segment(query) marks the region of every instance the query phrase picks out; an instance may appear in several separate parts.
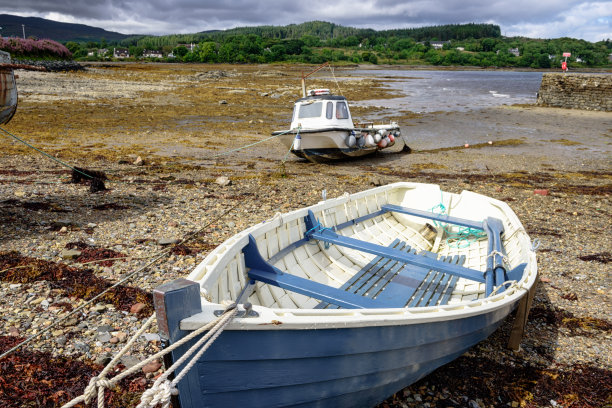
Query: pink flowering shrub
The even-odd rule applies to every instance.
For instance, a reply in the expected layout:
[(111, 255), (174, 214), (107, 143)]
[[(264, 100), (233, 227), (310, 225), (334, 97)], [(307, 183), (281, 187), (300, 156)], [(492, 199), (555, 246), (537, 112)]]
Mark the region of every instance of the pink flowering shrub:
[(55, 41), (48, 39), (42, 39), (38, 40), (30, 39), (23, 39), (16, 37), (0, 37), (0, 50), (8, 52), (15, 57), (40, 58), (56, 58), (67, 59), (72, 57), (71, 52), (63, 45)]

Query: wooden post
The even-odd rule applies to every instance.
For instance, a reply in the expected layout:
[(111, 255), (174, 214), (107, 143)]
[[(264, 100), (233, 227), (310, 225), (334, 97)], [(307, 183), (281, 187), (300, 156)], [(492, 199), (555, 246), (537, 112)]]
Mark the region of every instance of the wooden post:
[[(163, 342), (167, 345), (175, 343), (187, 335), (188, 331), (181, 330), (179, 326), (181, 320), (201, 312), (201, 304), (199, 287), (197, 283), (182, 278), (162, 285), (154, 290), (153, 295), (160, 336)], [(186, 408), (198, 406), (197, 401), (202, 396), (197, 375), (186, 375), (177, 385), (179, 392), (178, 398), (173, 396), (172, 405), (176, 408), (181, 407)], [(194, 344), (195, 339), (169, 353), (170, 358), (164, 361), (167, 368)], [(179, 372), (184, 365), (178, 368)]]
[(530, 289), (528, 293), (524, 295), (520, 301), (508, 342), (507, 348), (516, 351), (520, 349), (520, 344), (524, 334), (525, 327), (527, 323), (529, 311), (530, 310), (539, 280), (539, 276), (536, 276), (536, 280)]

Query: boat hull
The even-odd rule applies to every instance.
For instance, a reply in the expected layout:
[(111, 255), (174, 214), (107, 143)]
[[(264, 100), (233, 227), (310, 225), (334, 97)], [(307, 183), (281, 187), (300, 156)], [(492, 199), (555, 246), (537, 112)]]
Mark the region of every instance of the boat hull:
[[(417, 381), (437, 368), (455, 359), (475, 344), (485, 339), (496, 330), (516, 304), (509, 303), (495, 310), (466, 318), (427, 323), (370, 327), (299, 330), (225, 330), (178, 386), (181, 408), (238, 406), (245, 407), (371, 407), (408, 385)], [(198, 285), (194, 284), (196, 289), (191, 291), (194, 297), (192, 313), (198, 313)], [(193, 342), (176, 350), (172, 355), (175, 362)], [(179, 295), (183, 305), (190, 302), (187, 291)], [(173, 309), (166, 309), (168, 320), (174, 319)], [(171, 344), (182, 337), (182, 333), (176, 332)]]
[[(228, 303), (237, 302), (242, 315), (235, 317), (178, 386), (182, 407), (225, 406), (306, 406), (313, 407), (372, 406), (462, 354), (472, 346), (488, 337), (517, 305), (532, 295), (537, 275), (536, 257), (525, 229), (506, 203), (467, 191), (457, 194), (442, 192), (436, 184), (396, 183), (351, 195), (347, 194), (275, 217), (240, 232), (217, 247), (184, 279), (162, 286), (153, 292), (161, 338), (173, 345), (194, 330), (215, 321)], [(456, 226), (488, 230), (485, 237), (455, 242), (450, 234)], [(174, 362), (188, 351), (187, 344), (173, 351)], [(506, 268), (493, 266), (503, 250)], [(443, 205), (448, 214), (434, 214), (431, 209)], [(434, 228), (433, 219), (449, 224), (444, 228)], [(459, 264), (446, 265), (442, 259), (458, 260)], [(495, 270), (495, 290), (488, 284)], [(403, 253), (404, 243), (415, 252)], [(252, 313), (245, 317), (247, 302)]]
[(1, 66), (4, 63), (10, 63), (10, 57), (4, 55), (0, 55), (0, 124), (5, 124), (9, 122), (16, 112), (18, 101), (18, 97), (16, 83), (13, 69)]
[[(279, 134), (279, 138), (282, 144), (298, 157), (307, 159), (316, 162), (324, 160), (338, 160), (345, 159), (349, 157), (360, 157), (372, 154), (379, 150), (383, 150), (378, 146), (348, 147), (346, 141), (350, 134), (355, 132), (356, 129), (324, 129), (320, 130), (305, 130), (285, 133), (281, 132), (275, 132), (275, 134)], [(300, 146), (296, 148), (295, 143), (296, 133), (299, 133), (301, 139)], [(395, 127), (389, 127), (388, 130), (400, 130)]]

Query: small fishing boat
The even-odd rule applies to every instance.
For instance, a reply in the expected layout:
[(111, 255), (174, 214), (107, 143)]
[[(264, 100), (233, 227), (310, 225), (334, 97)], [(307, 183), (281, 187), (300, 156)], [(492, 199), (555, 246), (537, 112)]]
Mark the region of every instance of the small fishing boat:
[(16, 112), (18, 99), (16, 83), (12, 64), (10, 54), (4, 51), (0, 51), (0, 124), (5, 124), (9, 122)]
[[(286, 406), (347, 407), (370, 407), (456, 358), (495, 331), (536, 283), (536, 255), (526, 231), (506, 203), (468, 191), (457, 194), (442, 192), (437, 184), (397, 183), (358, 193), (324, 200), (315, 205), (277, 216), (236, 234), (211, 252), (186, 278), (165, 284), (153, 292), (160, 334), (168, 347), (219, 318), (229, 304), (237, 305), (237, 313), (204, 354), (200, 355), (177, 385), (180, 407), (282, 407)], [(171, 352), (172, 360), (177, 361), (194, 342), (195, 338)]]
[[(361, 123), (355, 126), (352, 119), (348, 103), (344, 96), (332, 95), (329, 89), (314, 89), (306, 92), (305, 78), (328, 64), (326, 63), (310, 73), (302, 77), (302, 89), (303, 97), (295, 102), (292, 119), (289, 130), (272, 132), (296, 156), (315, 162), (323, 160), (334, 160), (367, 155), (393, 146), (401, 135), (400, 127), (394, 122), (387, 124)], [(402, 138), (404, 144), (403, 151), (411, 151)]]

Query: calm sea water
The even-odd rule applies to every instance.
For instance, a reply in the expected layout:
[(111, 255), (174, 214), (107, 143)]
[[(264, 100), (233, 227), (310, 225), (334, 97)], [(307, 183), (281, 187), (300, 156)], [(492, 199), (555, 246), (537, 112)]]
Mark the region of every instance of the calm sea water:
[(358, 70), (351, 73), (355, 76), (376, 77), (384, 81), (388, 87), (397, 92), (398, 97), (393, 99), (361, 101), (353, 104), (358, 105), (371, 105), (417, 112), (460, 111), (497, 106), (505, 104), (534, 103), (542, 80), (542, 72), (488, 71), (437, 71), (403, 70)]

